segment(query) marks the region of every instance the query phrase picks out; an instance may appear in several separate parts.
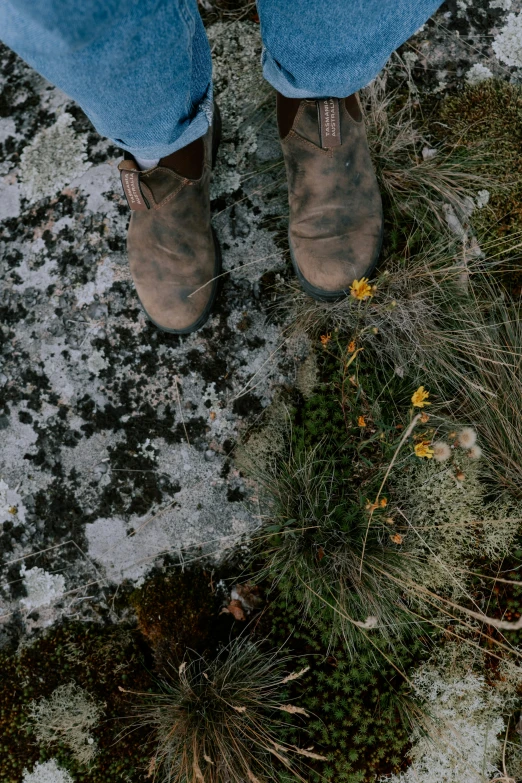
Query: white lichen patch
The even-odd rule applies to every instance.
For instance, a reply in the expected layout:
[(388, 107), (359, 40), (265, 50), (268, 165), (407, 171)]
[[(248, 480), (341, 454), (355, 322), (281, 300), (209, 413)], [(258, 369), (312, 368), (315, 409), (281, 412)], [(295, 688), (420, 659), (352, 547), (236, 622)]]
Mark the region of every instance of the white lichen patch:
[(25, 769), (23, 773), (22, 783), (74, 783), (73, 779), (67, 770), (58, 766), (58, 764), (54, 758), (43, 763), (37, 762), (31, 773)]
[(23, 607), (29, 611), (42, 607), (49, 606), (63, 596), (65, 589), (65, 578), (60, 574), (51, 574), (36, 566), (28, 570), (24, 563), (20, 570), (20, 575), (23, 579), (23, 583), (27, 593), (26, 597), (22, 598), (20, 602)]
[(94, 350), (89, 357), (87, 361), (87, 366), (91, 373), (97, 376), (105, 369), (109, 366), (106, 358), (103, 351), (98, 351)]
[(125, 204), (121, 188), (121, 183), (116, 160), (93, 166), (79, 176), (72, 178), (69, 184), (71, 188), (78, 188), (87, 197), (86, 208), (91, 212), (106, 215), (113, 212), (117, 203)]
[(25, 508), (21, 497), (17, 490), (9, 488), (6, 482), (0, 479), (0, 524), (10, 521), (14, 526), (25, 523)]
[(58, 118), (55, 124), (39, 132), (23, 151), (20, 164), (20, 180), (23, 185), (24, 194), (29, 200), (34, 201), (56, 194), (73, 180), (88, 169), (91, 165), (86, 158), (84, 138), (76, 134), (72, 126), (74, 117), (65, 111)]
[(426, 559), (422, 575), (426, 585), (458, 594), (465, 592), (465, 578), (461, 569), (467, 557), (483, 554), (490, 559), (497, 559), (507, 554), (522, 520), (522, 507), (507, 497), (488, 504), (485, 487), (481, 477), (480, 462), (467, 453), (475, 445), (470, 437), (471, 427), (460, 431), (466, 436), (467, 450), (458, 449), (459, 479), (449, 461), (417, 462), (413, 468), (397, 475), (396, 484), (403, 499), (402, 508), (411, 529), (408, 535), (414, 550)]
[(14, 285), (12, 290), (23, 292), (32, 289), (43, 291), (49, 286), (57, 282), (57, 264), (55, 259), (46, 258), (43, 264), (38, 256), (38, 262), (34, 263), (37, 259), (32, 254), (23, 259), (18, 269), (18, 274), (22, 281)]
[(477, 208), (481, 209), (485, 207), (489, 203), (490, 197), (490, 191), (484, 189), (477, 192), (476, 200)]
[(212, 198), (234, 192), (241, 186), (241, 175), (249, 155), (253, 154), (257, 148), (256, 133), (250, 122), (253, 115), (269, 94), (269, 87), (263, 79), (260, 63), (261, 41), (258, 26), (250, 22), (237, 22), (229, 23), (217, 23), (209, 28), (208, 35), (213, 51), (214, 86), (221, 112), (223, 124), (223, 138), (235, 140), (221, 145), (215, 170), (211, 191)]
[(486, 66), (480, 63), (476, 63), (470, 68), (466, 74), (465, 78), (467, 83), (471, 85), (475, 85), (480, 83), (488, 79), (493, 77), (492, 71)]
[(497, 37), (493, 41), (492, 48), (500, 62), (504, 63), (509, 66), (518, 67), (522, 67), (522, 12), (517, 14), (509, 13), (504, 26)]
[[(218, 560), (225, 550), (253, 530), (257, 525), (255, 518), (242, 503), (236, 503), (233, 512), (227, 500), (227, 484), (219, 475), (223, 465), (223, 458), (220, 454), (211, 452), (211, 459), (185, 444), (180, 444), (167, 450), (159, 443), (161, 449), (157, 457), (157, 470), (182, 486), (170, 502), (142, 517), (134, 516), (127, 522), (120, 518), (100, 518), (85, 526), (89, 556), (102, 567), (109, 581), (118, 584), (126, 579), (136, 582), (145, 575), (162, 555), (176, 555), (190, 559), (191, 553), (195, 548)], [(236, 484), (241, 487), (239, 476)]]
[(480, 673), (470, 670), (467, 657), (458, 662), (443, 654), (437, 660), (423, 665), (411, 676), (414, 693), (426, 718), (413, 730), (410, 740), (413, 746), (410, 755), (413, 763), (405, 772), (381, 779), (381, 783), (460, 783), (485, 783), (500, 774), (499, 769), (502, 751), (502, 735), (505, 730), (504, 714), (509, 705), (510, 695), (487, 683), (485, 677)]
[(508, 11), (511, 9), (513, 0), (490, 0), (489, 7), (492, 9), (499, 9), (504, 11)]
[(93, 696), (75, 683), (71, 682), (60, 686), (53, 691), (49, 698), (43, 698), (36, 702), (32, 702), (29, 707), (29, 713), (34, 733), (39, 743), (45, 746), (52, 746), (57, 742), (61, 742), (68, 746), (75, 759), (81, 764), (88, 764), (95, 758), (98, 749), (97, 744), (92, 735), (92, 731), (98, 724), (105, 708), (95, 700)]

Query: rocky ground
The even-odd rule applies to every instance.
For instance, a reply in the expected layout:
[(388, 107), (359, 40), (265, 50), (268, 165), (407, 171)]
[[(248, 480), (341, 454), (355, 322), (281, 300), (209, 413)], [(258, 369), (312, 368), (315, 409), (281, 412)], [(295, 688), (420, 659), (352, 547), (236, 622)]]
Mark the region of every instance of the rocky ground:
[[(114, 595), (121, 585), (136, 584), (164, 558), (187, 560), (203, 556), (219, 559), (230, 546), (247, 540), (259, 522), (255, 491), (242, 477), (231, 459), (236, 444), (283, 387), (292, 385), (310, 349), (306, 339), (287, 338), (284, 319), (273, 310), (276, 276), (290, 276), (285, 244), (286, 187), (273, 113), (273, 94), (261, 77), (259, 27), (252, 9), (238, 21), (211, 8), (206, 13), (215, 62), (215, 87), (224, 118), (224, 134), (212, 188), (214, 223), (223, 249), (225, 269), (222, 294), (214, 315), (202, 331), (184, 338), (163, 334), (147, 322), (134, 292), (124, 254), (128, 211), (117, 176), (118, 150), (96, 134), (78, 107), (4, 47), (0, 51), (0, 316), (2, 332), (0, 375), (0, 540), (3, 585), (0, 594), (1, 643), (65, 617), (88, 620), (114, 613)], [(435, 99), (479, 77), (485, 67), (496, 76), (517, 79), (521, 70), (522, 34), (513, 33), (499, 55), (494, 46), (519, 6), (509, 0), (449, 1), (400, 51), (420, 92)]]

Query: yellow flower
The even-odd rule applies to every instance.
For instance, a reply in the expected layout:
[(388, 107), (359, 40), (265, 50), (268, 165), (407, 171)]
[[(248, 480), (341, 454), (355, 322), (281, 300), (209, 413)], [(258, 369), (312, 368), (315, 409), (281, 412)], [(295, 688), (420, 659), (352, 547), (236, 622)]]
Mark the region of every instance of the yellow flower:
[(355, 352), (356, 348), (356, 344), (354, 340), (353, 340), (349, 343), (347, 351), (351, 354), (352, 354)]
[(426, 400), (429, 396), (429, 392), (424, 389), (424, 386), (420, 386), (414, 393), (412, 396), (411, 401), (414, 407), (422, 408), (426, 406), (432, 404)]
[(360, 300), (364, 300), (372, 296), (372, 287), (368, 283), (368, 278), (364, 277), (359, 280), (354, 280), (350, 288), (351, 295), (355, 298)]
[(424, 458), (431, 459), (434, 454), (434, 450), (430, 446), (429, 441), (421, 441), (414, 446), (414, 451), (416, 456), (420, 458)]
[(322, 335), (320, 336), (320, 340), (324, 348), (325, 347), (326, 347), (330, 341), (331, 339), (331, 334), (329, 333), (326, 335)]
[(358, 426), (361, 427), (366, 427), (367, 425), (365, 419), (365, 417), (361, 415), (361, 416), (358, 417)]
[(380, 506), (383, 508), (387, 506), (388, 502), (386, 497), (382, 497), (380, 501)]
[(391, 536), (391, 538), (392, 542), (399, 545), (402, 544), (403, 540), (403, 537), (398, 533), (397, 533)]

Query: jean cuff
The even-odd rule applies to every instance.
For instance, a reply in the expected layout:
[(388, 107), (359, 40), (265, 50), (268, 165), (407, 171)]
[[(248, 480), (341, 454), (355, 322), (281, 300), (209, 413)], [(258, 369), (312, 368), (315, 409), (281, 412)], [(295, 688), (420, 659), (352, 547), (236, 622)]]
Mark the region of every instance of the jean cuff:
[(261, 58), (264, 78), (280, 93), (287, 98), (321, 98), (325, 97), (344, 98), (356, 92), (369, 84), (382, 69), (386, 63), (386, 60), (375, 70), (352, 83), (344, 81), (342, 85), (326, 84), (322, 85), (325, 89), (317, 91), (312, 88), (306, 89), (296, 86), (294, 77), (281, 66), (271, 55), (265, 47), (263, 47)]
[(179, 137), (174, 141), (170, 143), (162, 143), (151, 146), (144, 147), (128, 146), (119, 141), (113, 142), (121, 149), (131, 153), (134, 157), (138, 157), (144, 159), (156, 159), (165, 157), (183, 148), (197, 139), (205, 135), (208, 129), (212, 124), (214, 103), (213, 98), (213, 86), (210, 84), (206, 94), (197, 107), (197, 111), (194, 117)]

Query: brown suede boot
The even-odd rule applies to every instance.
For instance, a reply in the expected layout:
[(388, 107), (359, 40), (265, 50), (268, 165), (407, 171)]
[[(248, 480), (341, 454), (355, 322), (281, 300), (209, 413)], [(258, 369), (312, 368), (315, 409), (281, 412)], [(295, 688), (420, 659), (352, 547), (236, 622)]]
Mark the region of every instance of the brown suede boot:
[(119, 166), (123, 186), (128, 203), (132, 211), (127, 240), (128, 255), (131, 272), (140, 302), (149, 319), (161, 330), (176, 334), (187, 334), (200, 328), (209, 317), (217, 292), (221, 261), (219, 247), (210, 223), (210, 203), (209, 190), (212, 164), (216, 154), (220, 131), (220, 118), (216, 107), (213, 124), (205, 136), (183, 149), (161, 160), (158, 166), (141, 172), (132, 157), (127, 154)]
[(289, 240), (291, 256), (298, 277), (305, 291), (314, 298), (323, 301), (334, 301), (347, 294), (353, 281), (369, 275), (376, 265), (382, 242), (382, 203), (377, 181), (369, 153), (363, 119), (357, 97), (313, 99), (289, 99), (277, 94), (278, 123), (288, 180), (290, 216), (289, 221)]

